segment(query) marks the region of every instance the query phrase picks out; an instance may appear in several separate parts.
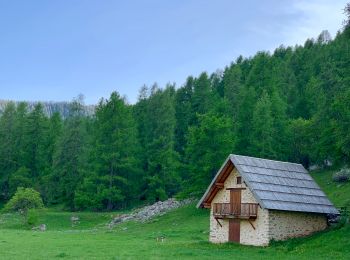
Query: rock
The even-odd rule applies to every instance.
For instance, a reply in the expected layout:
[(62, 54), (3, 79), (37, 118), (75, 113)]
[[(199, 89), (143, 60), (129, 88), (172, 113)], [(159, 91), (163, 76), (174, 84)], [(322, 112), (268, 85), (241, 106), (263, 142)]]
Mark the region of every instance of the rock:
[(332, 224), (339, 223), (339, 222), (341, 218), (339, 215), (331, 214), (327, 214), (327, 218), (328, 224)]
[(309, 170), (312, 171), (320, 169), (320, 166), (315, 164), (310, 166), (309, 165)]
[(161, 237), (157, 237), (156, 240), (158, 242), (165, 242), (165, 237), (163, 236), (159, 236)]
[(81, 222), (79, 220), (81, 219), (77, 216), (73, 216), (70, 218), (72, 227), (73, 227)]
[(32, 230), (38, 230), (43, 232), (46, 231), (47, 227), (46, 228), (46, 224), (42, 224), (38, 226), (32, 228)]
[(71, 218), (71, 222), (77, 222), (81, 219), (77, 216), (72, 216)]
[(133, 212), (129, 214), (123, 214), (116, 217), (107, 225), (111, 228), (115, 225), (119, 224), (126, 221), (135, 220), (141, 222), (145, 222), (156, 216), (164, 215), (164, 214), (173, 209), (175, 209), (190, 203), (193, 202), (193, 199), (187, 199), (180, 201), (175, 200), (177, 199), (171, 198), (165, 201), (159, 201), (151, 205), (143, 207), (143, 208), (136, 210)]
[(46, 224), (41, 224), (39, 227), (40, 231), (44, 232), (45, 230), (46, 232)]

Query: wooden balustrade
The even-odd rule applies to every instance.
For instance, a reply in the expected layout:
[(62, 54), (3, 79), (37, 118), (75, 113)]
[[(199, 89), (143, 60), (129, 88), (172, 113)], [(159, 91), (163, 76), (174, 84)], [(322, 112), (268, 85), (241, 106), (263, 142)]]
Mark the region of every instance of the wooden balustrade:
[(239, 204), (223, 203), (214, 203), (213, 208), (213, 213), (215, 217), (226, 218), (242, 218), (246, 219), (255, 218), (257, 217), (258, 205), (259, 204), (253, 203), (243, 203)]

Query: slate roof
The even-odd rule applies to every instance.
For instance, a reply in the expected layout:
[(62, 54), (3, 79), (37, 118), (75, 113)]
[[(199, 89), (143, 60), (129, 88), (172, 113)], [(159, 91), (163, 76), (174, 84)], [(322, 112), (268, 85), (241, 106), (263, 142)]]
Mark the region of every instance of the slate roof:
[(305, 168), (300, 164), (270, 160), (238, 155), (230, 155), (215, 177), (196, 207), (201, 207), (209, 195), (216, 180), (220, 175), (225, 165), (231, 162), (236, 167), (242, 178), (257, 200), (262, 208), (278, 210), (319, 213), (330, 214), (339, 214), (338, 210), (336, 209)]

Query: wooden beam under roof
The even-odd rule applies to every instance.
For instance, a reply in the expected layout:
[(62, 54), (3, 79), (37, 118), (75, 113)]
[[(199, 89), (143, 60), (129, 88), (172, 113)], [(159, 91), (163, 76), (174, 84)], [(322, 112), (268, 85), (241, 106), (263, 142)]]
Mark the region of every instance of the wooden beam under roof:
[(211, 208), (211, 203), (203, 203), (203, 207), (206, 208)]
[(215, 182), (215, 186), (219, 189), (225, 188), (224, 187), (224, 183), (222, 182), (218, 183), (220, 182), (216, 183)]
[[(211, 203), (214, 198), (219, 190), (223, 188), (224, 188), (224, 183), (227, 178), (231, 173), (234, 168), (233, 162), (229, 161), (222, 170), (219, 176), (218, 177), (217, 182), (212, 186), (210, 191), (206, 198), (203, 202), (203, 207), (206, 208), (210, 208)], [(206, 207), (205, 204), (209, 204), (210, 205)]]

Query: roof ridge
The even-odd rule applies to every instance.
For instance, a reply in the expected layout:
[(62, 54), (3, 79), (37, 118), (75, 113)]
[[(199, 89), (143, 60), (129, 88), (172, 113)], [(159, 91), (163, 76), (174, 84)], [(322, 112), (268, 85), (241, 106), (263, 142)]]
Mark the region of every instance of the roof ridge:
[(291, 170), (283, 169), (279, 169), (268, 167), (260, 166), (250, 165), (246, 164), (236, 163), (238, 165), (251, 167), (258, 168), (268, 169), (272, 170), (276, 170), (286, 172), (294, 172), (299, 174), (310, 175), (307, 171), (305, 172)]
[[(259, 173), (249, 171), (245, 171), (245, 172), (255, 175), (260, 175), (269, 177), (278, 178), (284, 178), (296, 180), (307, 181), (315, 182), (314, 181), (313, 179), (309, 180), (311, 179), (303, 179), (291, 177), (285, 176), (281, 176), (271, 175)], [(309, 174), (308, 176), (310, 176)]]
[(303, 188), (312, 189), (320, 190), (322, 191), (319, 187), (315, 187), (299, 186), (295, 186), (283, 184), (278, 184), (266, 182), (257, 181), (249, 180), (249, 182), (252, 182), (262, 184), (276, 185), (280, 186), (291, 187)]
[(232, 156), (237, 156), (249, 158), (262, 160), (264, 161), (268, 161), (281, 163), (286, 164), (291, 164), (301, 166), (304, 168), (305, 168), (302, 164), (298, 163), (289, 162), (276, 160), (268, 159), (261, 158), (257, 157), (242, 155), (236, 154), (230, 154), (230, 158)]

